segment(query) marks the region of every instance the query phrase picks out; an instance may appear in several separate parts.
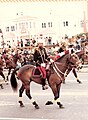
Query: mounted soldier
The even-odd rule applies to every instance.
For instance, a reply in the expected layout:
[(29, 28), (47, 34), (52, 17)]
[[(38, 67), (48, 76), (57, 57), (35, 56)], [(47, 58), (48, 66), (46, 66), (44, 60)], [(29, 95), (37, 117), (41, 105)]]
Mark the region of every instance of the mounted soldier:
[(60, 53), (66, 51), (66, 42), (61, 42), (60, 49), (59, 47), (58, 53)]
[(35, 48), (34, 53), (34, 60), (36, 63), (36, 65), (38, 69), (42, 75), (42, 89), (44, 90), (48, 88), (46, 84), (46, 67), (45, 69), (46, 64), (45, 63), (47, 62), (48, 56), (46, 52), (46, 49), (44, 48), (42, 40), (38, 42), (38, 46), (39, 47)]

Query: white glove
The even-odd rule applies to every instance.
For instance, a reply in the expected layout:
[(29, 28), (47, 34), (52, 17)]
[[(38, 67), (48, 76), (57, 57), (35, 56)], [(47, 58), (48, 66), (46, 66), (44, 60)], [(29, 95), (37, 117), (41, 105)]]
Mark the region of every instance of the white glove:
[(50, 58), (50, 62), (53, 63), (55, 61), (51, 59)]
[(41, 63), (41, 66), (44, 67), (47, 65), (45, 63)]

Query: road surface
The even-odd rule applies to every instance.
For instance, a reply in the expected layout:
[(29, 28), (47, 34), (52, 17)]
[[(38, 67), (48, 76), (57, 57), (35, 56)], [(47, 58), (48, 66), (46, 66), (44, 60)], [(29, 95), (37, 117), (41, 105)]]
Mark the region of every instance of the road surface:
[[(66, 79), (66, 84), (62, 84), (61, 89), (61, 101), (63, 104), (65, 108), (63, 109), (61, 109), (55, 104), (48, 106), (45, 105), (45, 103), (49, 100), (53, 100), (53, 96), (52, 92), (50, 88), (47, 90), (42, 90), (42, 87), (39, 85), (35, 83), (32, 83), (31, 86), (31, 93), (34, 99), (38, 102), (40, 109), (35, 109), (33, 105), (32, 105), (30, 101), (25, 94), (25, 91), (23, 94), (23, 101), (26, 107), (20, 108), (18, 101), (18, 92), (16, 93), (13, 92), (9, 82), (8, 86), (4, 83), (3, 82), (4, 89), (1, 89), (0, 87), (0, 120), (32, 120), (36, 119), (37, 120), (43, 119), (44, 120), (56, 120), (54, 119), (61, 120), (88, 120), (88, 72), (78, 72), (79, 79), (82, 81), (82, 84), (77, 83), (75, 78), (71, 72)], [(19, 87), (20, 88), (21, 83), (22, 82), (18, 81)], [(2, 79), (1, 76), (0, 79)]]

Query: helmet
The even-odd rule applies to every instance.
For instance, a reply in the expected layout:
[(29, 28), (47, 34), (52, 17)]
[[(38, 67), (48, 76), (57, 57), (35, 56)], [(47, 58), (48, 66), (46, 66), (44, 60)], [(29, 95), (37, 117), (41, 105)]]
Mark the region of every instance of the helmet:
[(38, 39), (38, 44), (41, 43), (43, 43), (43, 39)]

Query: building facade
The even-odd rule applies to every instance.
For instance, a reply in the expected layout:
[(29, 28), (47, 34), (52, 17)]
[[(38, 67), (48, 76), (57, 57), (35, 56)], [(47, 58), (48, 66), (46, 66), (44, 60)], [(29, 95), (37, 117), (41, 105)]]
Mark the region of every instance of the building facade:
[[(42, 10), (41, 11), (42, 14), (41, 15), (37, 17), (33, 17), (29, 15), (25, 15), (25, 14), (20, 16), (16, 16), (16, 18), (6, 22), (6, 23), (1, 24), (1, 26), (0, 26), (3, 32), (3, 37), (5, 44), (6, 47), (12, 47), (16, 46), (21, 43), (22, 40), (24, 46), (26, 44), (28, 40), (36, 40), (38, 43), (38, 39), (40, 38), (44, 41), (46, 37), (52, 37), (53, 43), (55, 43), (58, 41), (59, 41), (66, 36), (71, 37), (75, 35), (80, 33), (87, 32), (88, 20), (87, 21), (88, 15), (88, 1), (82, 0), (63, 0), (52, 1), (54, 0), (49, 1), (45, 1), (39, 0), (41, 1), (33, 1), (40, 3), (36, 5), (39, 7), (43, 5), (44, 6), (46, 2), (47, 4), (48, 5), (44, 7), (45, 14), (42, 13)], [(12, 2), (22, 2), (19, 0), (12, 0)], [(11, 0), (7, 1), (8, 0), (4, 0), (4, 2), (11, 2)], [(27, 0), (28, 5), (30, 1), (31, 0)], [(33, 2), (32, 0), (31, 2)], [(34, 8), (33, 9), (34, 11)], [(40, 13), (40, 10), (39, 11)]]

